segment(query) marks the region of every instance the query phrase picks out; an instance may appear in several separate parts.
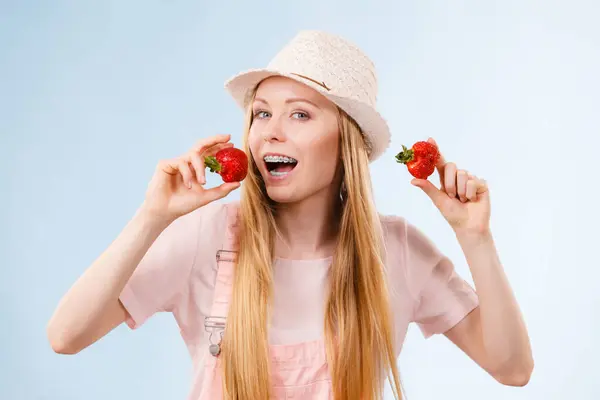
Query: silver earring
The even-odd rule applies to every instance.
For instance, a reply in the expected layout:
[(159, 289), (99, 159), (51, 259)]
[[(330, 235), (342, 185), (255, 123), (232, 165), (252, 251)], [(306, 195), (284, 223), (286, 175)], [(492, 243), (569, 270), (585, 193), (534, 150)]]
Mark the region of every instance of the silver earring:
[(340, 189), (340, 198), (342, 201), (342, 202), (346, 200), (347, 196), (347, 191), (346, 187), (345, 182), (342, 182)]

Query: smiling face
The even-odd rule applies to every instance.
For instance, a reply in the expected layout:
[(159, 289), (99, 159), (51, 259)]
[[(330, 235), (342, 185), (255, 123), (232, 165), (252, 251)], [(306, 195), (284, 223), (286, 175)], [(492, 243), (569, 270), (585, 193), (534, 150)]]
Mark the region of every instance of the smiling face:
[(248, 134), (248, 143), (254, 160), (264, 180), (268, 196), (276, 202), (284, 203), (297, 202), (320, 193), (334, 193), (339, 190), (339, 147), (340, 135), (338, 123), (338, 111), (335, 105), (319, 93), (306, 85), (284, 77), (272, 77), (260, 82), (252, 106), (253, 121)]

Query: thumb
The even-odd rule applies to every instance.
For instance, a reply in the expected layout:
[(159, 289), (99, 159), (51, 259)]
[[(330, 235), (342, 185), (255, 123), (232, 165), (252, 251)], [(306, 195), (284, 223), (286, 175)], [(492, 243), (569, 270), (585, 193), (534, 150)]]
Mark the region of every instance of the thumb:
[(231, 192), (241, 186), (241, 182), (233, 182), (229, 183), (223, 183), (216, 187), (204, 191), (204, 198), (203, 200), (209, 203), (218, 200), (227, 196)]
[(413, 179), (410, 184), (420, 188), (429, 196), (435, 205), (439, 207), (444, 199), (445, 194), (434, 185), (430, 181), (426, 179)]

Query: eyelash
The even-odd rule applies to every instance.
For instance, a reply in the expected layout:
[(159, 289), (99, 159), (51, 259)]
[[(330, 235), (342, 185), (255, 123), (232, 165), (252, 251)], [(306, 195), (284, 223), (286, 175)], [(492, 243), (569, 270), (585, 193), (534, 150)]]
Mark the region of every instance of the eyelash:
[[(307, 112), (301, 111), (297, 111), (291, 114), (293, 115), (298, 114), (302, 114), (306, 117), (303, 118), (299, 118), (299, 120), (307, 120), (311, 117), (310, 116)], [(269, 112), (262, 110), (256, 110), (258, 111), (254, 112), (254, 118), (256, 118), (263, 119), (258, 116), (262, 113), (266, 113), (269, 114)]]

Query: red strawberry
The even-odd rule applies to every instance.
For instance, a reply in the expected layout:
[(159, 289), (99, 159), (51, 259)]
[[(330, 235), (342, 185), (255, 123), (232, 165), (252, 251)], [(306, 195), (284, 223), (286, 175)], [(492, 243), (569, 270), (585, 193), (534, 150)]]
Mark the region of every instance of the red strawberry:
[(205, 165), (210, 168), (210, 172), (214, 172), (220, 174), (224, 182), (240, 182), (246, 177), (248, 169), (248, 158), (244, 151), (232, 147), (223, 149), (217, 152), (215, 156), (211, 156), (205, 157)]
[(396, 155), (396, 159), (398, 163), (406, 164), (411, 175), (418, 179), (427, 179), (434, 171), (440, 156), (438, 147), (426, 141), (419, 141), (414, 144), (411, 149), (407, 149), (406, 146), (402, 145), (403, 151)]

